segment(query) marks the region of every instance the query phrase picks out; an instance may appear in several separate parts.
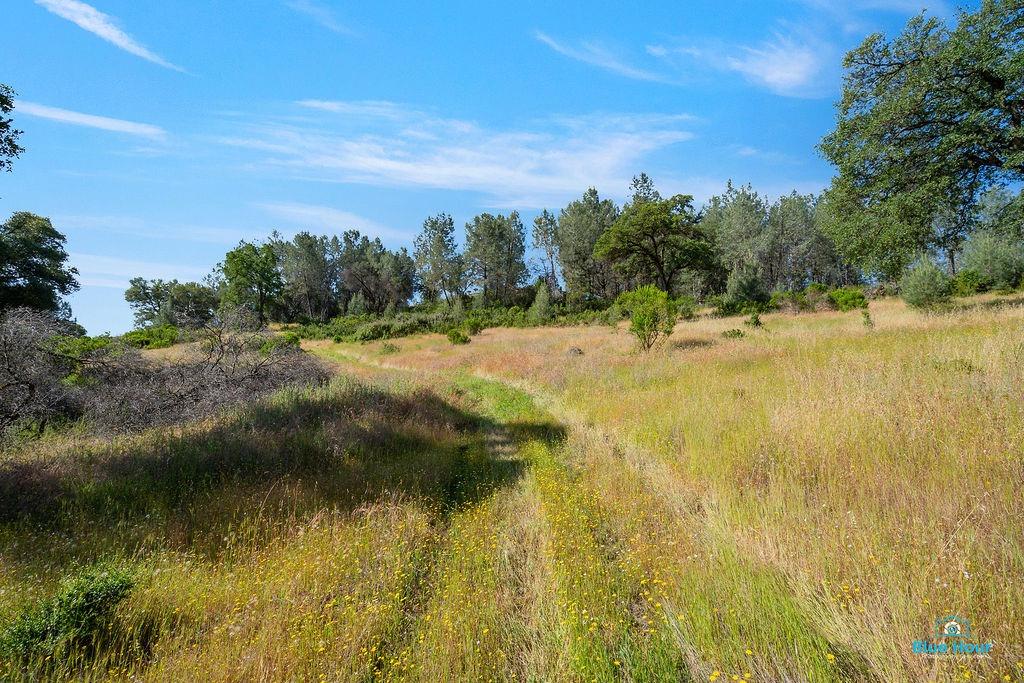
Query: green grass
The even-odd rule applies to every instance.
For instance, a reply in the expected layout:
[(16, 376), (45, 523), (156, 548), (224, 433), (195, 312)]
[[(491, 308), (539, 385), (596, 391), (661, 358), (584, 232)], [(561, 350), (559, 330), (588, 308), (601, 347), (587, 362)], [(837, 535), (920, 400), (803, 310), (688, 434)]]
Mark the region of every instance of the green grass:
[[(484, 331), (466, 346), (452, 346), (440, 335), (407, 338), (399, 345), (309, 344), (338, 368), (339, 378), (323, 390), (292, 391), (196, 425), (109, 440), (53, 435), (0, 459), (0, 625), (0, 679), (151, 680), (684, 681), (1021, 680), (1024, 555), (1018, 489), (1024, 430), (1021, 402), (1024, 317), (1017, 307), (980, 306), (941, 316), (915, 316), (893, 302), (871, 303), (875, 329), (864, 328), (858, 312), (763, 317), (764, 326), (734, 340), (720, 337), (737, 319), (684, 322), (659, 353), (635, 354), (629, 336), (604, 327)], [(910, 642), (927, 636), (937, 613), (969, 615), (979, 637), (998, 643), (992, 660), (938, 662), (912, 657)]]

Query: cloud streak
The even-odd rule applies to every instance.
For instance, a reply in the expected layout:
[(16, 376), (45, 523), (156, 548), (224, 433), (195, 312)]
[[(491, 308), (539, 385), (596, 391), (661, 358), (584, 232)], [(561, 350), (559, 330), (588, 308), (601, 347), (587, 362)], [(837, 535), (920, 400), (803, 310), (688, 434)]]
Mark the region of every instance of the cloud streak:
[(630, 65), (606, 48), (596, 43), (588, 41), (581, 42), (578, 46), (571, 46), (558, 41), (541, 31), (535, 31), (534, 36), (537, 40), (546, 45), (559, 54), (571, 59), (595, 66), (630, 79), (657, 82), (665, 82), (665, 77), (650, 71)]
[(159, 140), (166, 138), (166, 131), (158, 126), (102, 116), (87, 114), (31, 102), (17, 101), (17, 109), (19, 113), (68, 124), (122, 133)]
[(110, 16), (79, 0), (34, 0), (37, 4), (52, 13), (75, 24), (85, 30), (129, 53), (166, 68), (182, 72), (185, 70), (166, 60), (141, 44), (117, 26), (115, 20)]
[(296, 12), (304, 15), (323, 27), (340, 35), (354, 35), (353, 30), (341, 22), (330, 8), (312, 0), (289, 0), (285, 5)]
[(270, 215), (304, 229), (330, 231), (334, 234), (340, 234), (343, 230), (355, 229), (370, 237), (403, 241), (408, 241), (413, 237), (413, 233), (394, 229), (353, 213), (326, 206), (289, 202), (267, 202), (254, 205)]
[(699, 73), (731, 72), (741, 76), (750, 83), (779, 95), (794, 97), (816, 97), (828, 94), (831, 88), (825, 84), (833, 81), (825, 76), (833, 63), (838, 64), (836, 49), (832, 44), (811, 36), (776, 32), (771, 37), (753, 45), (740, 45), (709, 42), (698, 43), (686, 42), (668, 46), (659, 44), (645, 46), (647, 53), (659, 59), (671, 70), (692, 75)]
[(576, 195), (589, 186), (624, 189), (648, 156), (694, 137), (683, 125), (694, 120), (687, 115), (633, 114), (601, 114), (546, 118), (518, 130), (492, 130), (474, 122), (447, 118), (393, 104), (384, 108), (389, 116), (367, 119), (362, 104), (341, 102), (332, 107), (320, 101), (321, 117), (311, 121), (256, 120), (243, 127), (243, 133), (219, 138), (219, 143), (244, 150), (256, 157), (246, 162), (249, 167), (283, 173), (296, 178), (397, 187), (415, 187), (484, 193), (490, 207), (543, 207)]

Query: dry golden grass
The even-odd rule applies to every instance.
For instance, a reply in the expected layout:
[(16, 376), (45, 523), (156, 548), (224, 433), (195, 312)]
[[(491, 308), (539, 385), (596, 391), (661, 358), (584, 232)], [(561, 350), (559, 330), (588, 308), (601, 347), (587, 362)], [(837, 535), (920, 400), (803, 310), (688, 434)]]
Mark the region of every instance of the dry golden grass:
[[(600, 468), (628, 466), (637, 478), (628, 501), (609, 480), (594, 494), (621, 525), (629, 501), (644, 500), (644, 515), (660, 506), (666, 512), (644, 532), (642, 546), (670, 542), (669, 548), (697, 545), (692, 552), (657, 551), (652, 567), (677, 577), (660, 591), (697, 670), (739, 665), (754, 652), (753, 674), (798, 680), (835, 674), (884, 680), (1019, 676), (1024, 626), (1024, 504), (1019, 492), (1022, 481), (1024, 354), (1024, 308), (992, 305), (992, 296), (952, 313), (928, 316), (913, 312), (894, 299), (871, 303), (874, 328), (865, 328), (859, 312), (762, 316), (766, 326), (739, 339), (723, 339), (722, 331), (744, 327), (739, 319), (704, 319), (679, 325), (666, 347), (648, 356), (636, 355), (628, 334), (599, 327), (485, 331), (465, 347), (453, 347), (437, 336), (399, 340), (400, 352), (381, 357), (375, 345), (338, 347), (334, 352), (378, 363), (437, 372), (461, 371), (502, 380), (537, 394), (564, 422), (624, 451), (619, 461), (591, 467), (597, 478), (609, 479)], [(930, 637), (934, 618), (955, 612), (971, 619), (977, 636), (996, 643), (992, 660), (949, 662), (913, 656), (910, 642)], [(735, 617), (709, 617), (706, 610), (735, 611)], [(573, 345), (585, 351), (581, 356), (566, 354)], [(821, 662), (807, 660), (817, 647)], [(798, 651), (786, 644), (806, 640)]]
[[(1024, 310), (988, 297), (950, 315), (922, 316), (893, 301), (872, 302), (873, 329), (855, 312), (763, 316), (764, 329), (747, 329), (738, 318), (681, 323), (664, 348), (639, 356), (626, 330), (600, 327), (487, 330), (462, 347), (432, 335), (364, 345), (306, 343), (346, 377), (323, 391), (292, 392), (201, 424), (107, 441), (73, 434), (0, 457), (0, 483), (9, 494), (0, 511), (0, 624), (13, 623), (57, 593), (60, 580), (101, 559), (130, 569), (136, 584), (89, 638), (32, 660), (0, 661), (0, 677), (98, 680), (329, 681), (782, 681), (1021, 680), (1024, 673), (1024, 505), (1020, 497), (1024, 435)], [(991, 660), (924, 659), (911, 654), (911, 641), (930, 637), (935, 617), (952, 613), (969, 617), (977, 639), (996, 643)], [(745, 337), (726, 340), (721, 332), (743, 327)]]

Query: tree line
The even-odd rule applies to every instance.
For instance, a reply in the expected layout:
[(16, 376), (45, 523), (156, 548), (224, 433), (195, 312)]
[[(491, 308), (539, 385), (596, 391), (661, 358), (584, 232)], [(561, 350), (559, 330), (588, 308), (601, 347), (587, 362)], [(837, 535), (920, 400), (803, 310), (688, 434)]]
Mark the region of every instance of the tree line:
[[(353, 230), (332, 237), (303, 232), (288, 240), (274, 233), (266, 242), (243, 242), (230, 251), (204, 283), (133, 279), (126, 294), (138, 325), (202, 323), (224, 304), (251, 308), (260, 321), (323, 321), (341, 315), (385, 315), (413, 305), (498, 307), (527, 306), (540, 293), (570, 310), (608, 306), (620, 293), (650, 284), (673, 296), (718, 297), (733, 301), (762, 300), (773, 291), (794, 291), (813, 283), (834, 287), (867, 282), (897, 285), (912, 267), (942, 268), (966, 292), (1019, 286), (1024, 272), (1024, 72), (1024, 7), (1017, 0), (984, 0), (976, 12), (961, 11), (954, 24), (921, 14), (892, 39), (875, 33), (847, 55), (835, 129), (823, 138), (818, 150), (835, 165), (838, 173), (821, 196), (792, 194), (770, 202), (749, 186), (729, 186), (698, 210), (689, 195), (661, 196), (648, 175), (635, 177), (629, 200), (621, 207), (592, 188), (558, 211), (543, 210), (527, 231), (519, 214), (480, 214), (466, 224), (461, 247), (452, 215), (441, 213), (426, 219), (411, 251), (390, 248)], [(76, 271), (68, 265), (63, 236), (43, 217), (21, 212), (0, 225), (0, 309), (23, 305), (68, 314), (62, 298), (77, 289)], [(9, 171), (21, 151), (12, 118), (13, 90), (0, 85), (0, 169)], [(540, 256), (533, 262), (527, 259), (528, 245)]]
[[(202, 283), (133, 279), (125, 295), (139, 326), (200, 324), (214, 315), (220, 303), (249, 306), (262, 321), (323, 322), (340, 315), (388, 315), (414, 305), (420, 307), (528, 307), (539, 292), (571, 310), (609, 306), (621, 293), (649, 283), (672, 295), (706, 296), (741, 292), (753, 278), (765, 293), (781, 288), (802, 288), (813, 282), (836, 286), (858, 281), (859, 272), (841, 259), (821, 228), (818, 198), (794, 193), (771, 203), (748, 186), (730, 186), (698, 212), (690, 195), (661, 196), (650, 177), (642, 173), (633, 182), (630, 199), (621, 207), (592, 188), (556, 213), (545, 209), (534, 219), (529, 235), (518, 213), (500, 214), (481, 213), (465, 224), (464, 245), (458, 243), (454, 218), (445, 212), (425, 219), (410, 254), (405, 248), (393, 250), (354, 230), (337, 237), (301, 232), (289, 240), (275, 233), (265, 242), (243, 242), (227, 253), (213, 274)], [(535, 249), (539, 259), (527, 259), (528, 245)]]

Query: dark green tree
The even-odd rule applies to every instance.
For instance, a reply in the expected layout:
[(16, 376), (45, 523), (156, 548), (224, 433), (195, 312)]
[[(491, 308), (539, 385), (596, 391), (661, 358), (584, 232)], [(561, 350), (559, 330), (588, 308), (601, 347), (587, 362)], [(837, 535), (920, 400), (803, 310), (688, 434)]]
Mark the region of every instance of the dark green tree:
[(534, 220), (532, 232), (532, 247), (541, 250), (543, 255), (542, 262), (545, 281), (549, 290), (558, 290), (558, 278), (556, 272), (556, 262), (558, 258), (558, 234), (559, 228), (557, 218), (545, 208)]
[(441, 213), (425, 220), (421, 231), (414, 241), (414, 255), (417, 287), (428, 301), (443, 298), (450, 306), (465, 293), (465, 268), (464, 261), (457, 248), (454, 234), (455, 230), (454, 221), (449, 214)]
[(819, 148), (840, 172), (827, 196), (828, 210), (823, 225), (844, 255), (863, 267), (895, 280), (918, 253), (935, 247), (934, 219), (949, 207), (973, 206), (979, 192), (993, 185), (1024, 180), (1024, 61), (1020, 58), (1024, 36), (1024, 5), (1018, 0), (984, 0), (976, 12), (961, 12), (953, 29), (937, 19), (918, 16), (911, 20), (900, 35), (891, 40), (880, 34), (871, 35), (845, 58), (846, 73), (836, 129), (824, 138)]
[(406, 305), (414, 290), (415, 272), (415, 262), (404, 248), (397, 251), (387, 250), (378, 237), (372, 240), (353, 229), (343, 233), (340, 252), (341, 280), (348, 310), (352, 313), (351, 299), (357, 295), (361, 298), (360, 306), (370, 313), (383, 314), (389, 307), (396, 308)]
[(656, 189), (653, 180), (645, 173), (643, 172), (633, 178), (630, 188), (631, 194), (631, 203), (636, 204), (646, 202), (660, 201), (662, 198), (660, 194)]
[(517, 212), (512, 212), (509, 216), (485, 214), (477, 215), (466, 227), (466, 257), (468, 269), (473, 282), (481, 291), (485, 303), (498, 303), (507, 307), (514, 303), (529, 272), (524, 260), (526, 239), (524, 228)]
[(284, 288), (277, 255), (271, 243), (259, 245), (242, 241), (236, 248), (228, 252), (219, 269), (225, 280), (225, 303), (249, 307), (256, 314), (260, 323), (265, 323), (273, 305), (277, 303)]
[(616, 221), (620, 212), (614, 202), (608, 199), (602, 200), (595, 188), (589, 188), (581, 198), (570, 203), (561, 210), (558, 221), (557, 240), (557, 253), (569, 300), (573, 302), (599, 301), (610, 302), (625, 289), (623, 278), (616, 273), (608, 262), (595, 258), (594, 249), (598, 240)]
[(14, 110), (15, 103), (14, 99), (15, 93), (11, 87), (0, 83), (0, 171), (11, 171), (13, 167), (13, 160), (18, 157), (24, 150), (17, 142), (22, 131), (13, 128), (13, 119), (7, 116)]
[(16, 212), (5, 222), (0, 225), (0, 309), (27, 307), (43, 311), (60, 312), (66, 316), (69, 312), (61, 297), (78, 290), (77, 270), (67, 265), (68, 255), (65, 249), (66, 237), (54, 228), (49, 219), (27, 212)]
[(597, 241), (594, 252), (595, 257), (612, 263), (622, 274), (639, 282), (656, 284), (663, 291), (672, 292), (677, 279), (684, 270), (709, 270), (714, 266), (715, 257), (712, 243), (700, 228), (698, 216), (692, 207), (692, 196), (676, 195), (668, 199), (650, 199), (634, 202), (626, 206), (617, 220)]
[(201, 327), (210, 323), (214, 318), (220, 303), (220, 297), (217, 291), (207, 284), (195, 282), (178, 283), (174, 282), (169, 291), (169, 296), (157, 324), (168, 324), (180, 327), (193, 328)]
[(282, 300), (286, 319), (302, 319), (322, 322), (337, 314), (340, 307), (340, 243), (337, 239), (315, 235), (305, 231), (297, 233), (292, 240), (285, 240), (275, 233), (270, 239), (278, 258), (282, 280)]
[(148, 280), (141, 277), (134, 277), (129, 282), (129, 286), (125, 292), (124, 297), (129, 306), (132, 310), (136, 327), (144, 327), (166, 322), (161, 319), (161, 315), (167, 308), (172, 287), (178, 284), (176, 280), (166, 281), (159, 279)]

